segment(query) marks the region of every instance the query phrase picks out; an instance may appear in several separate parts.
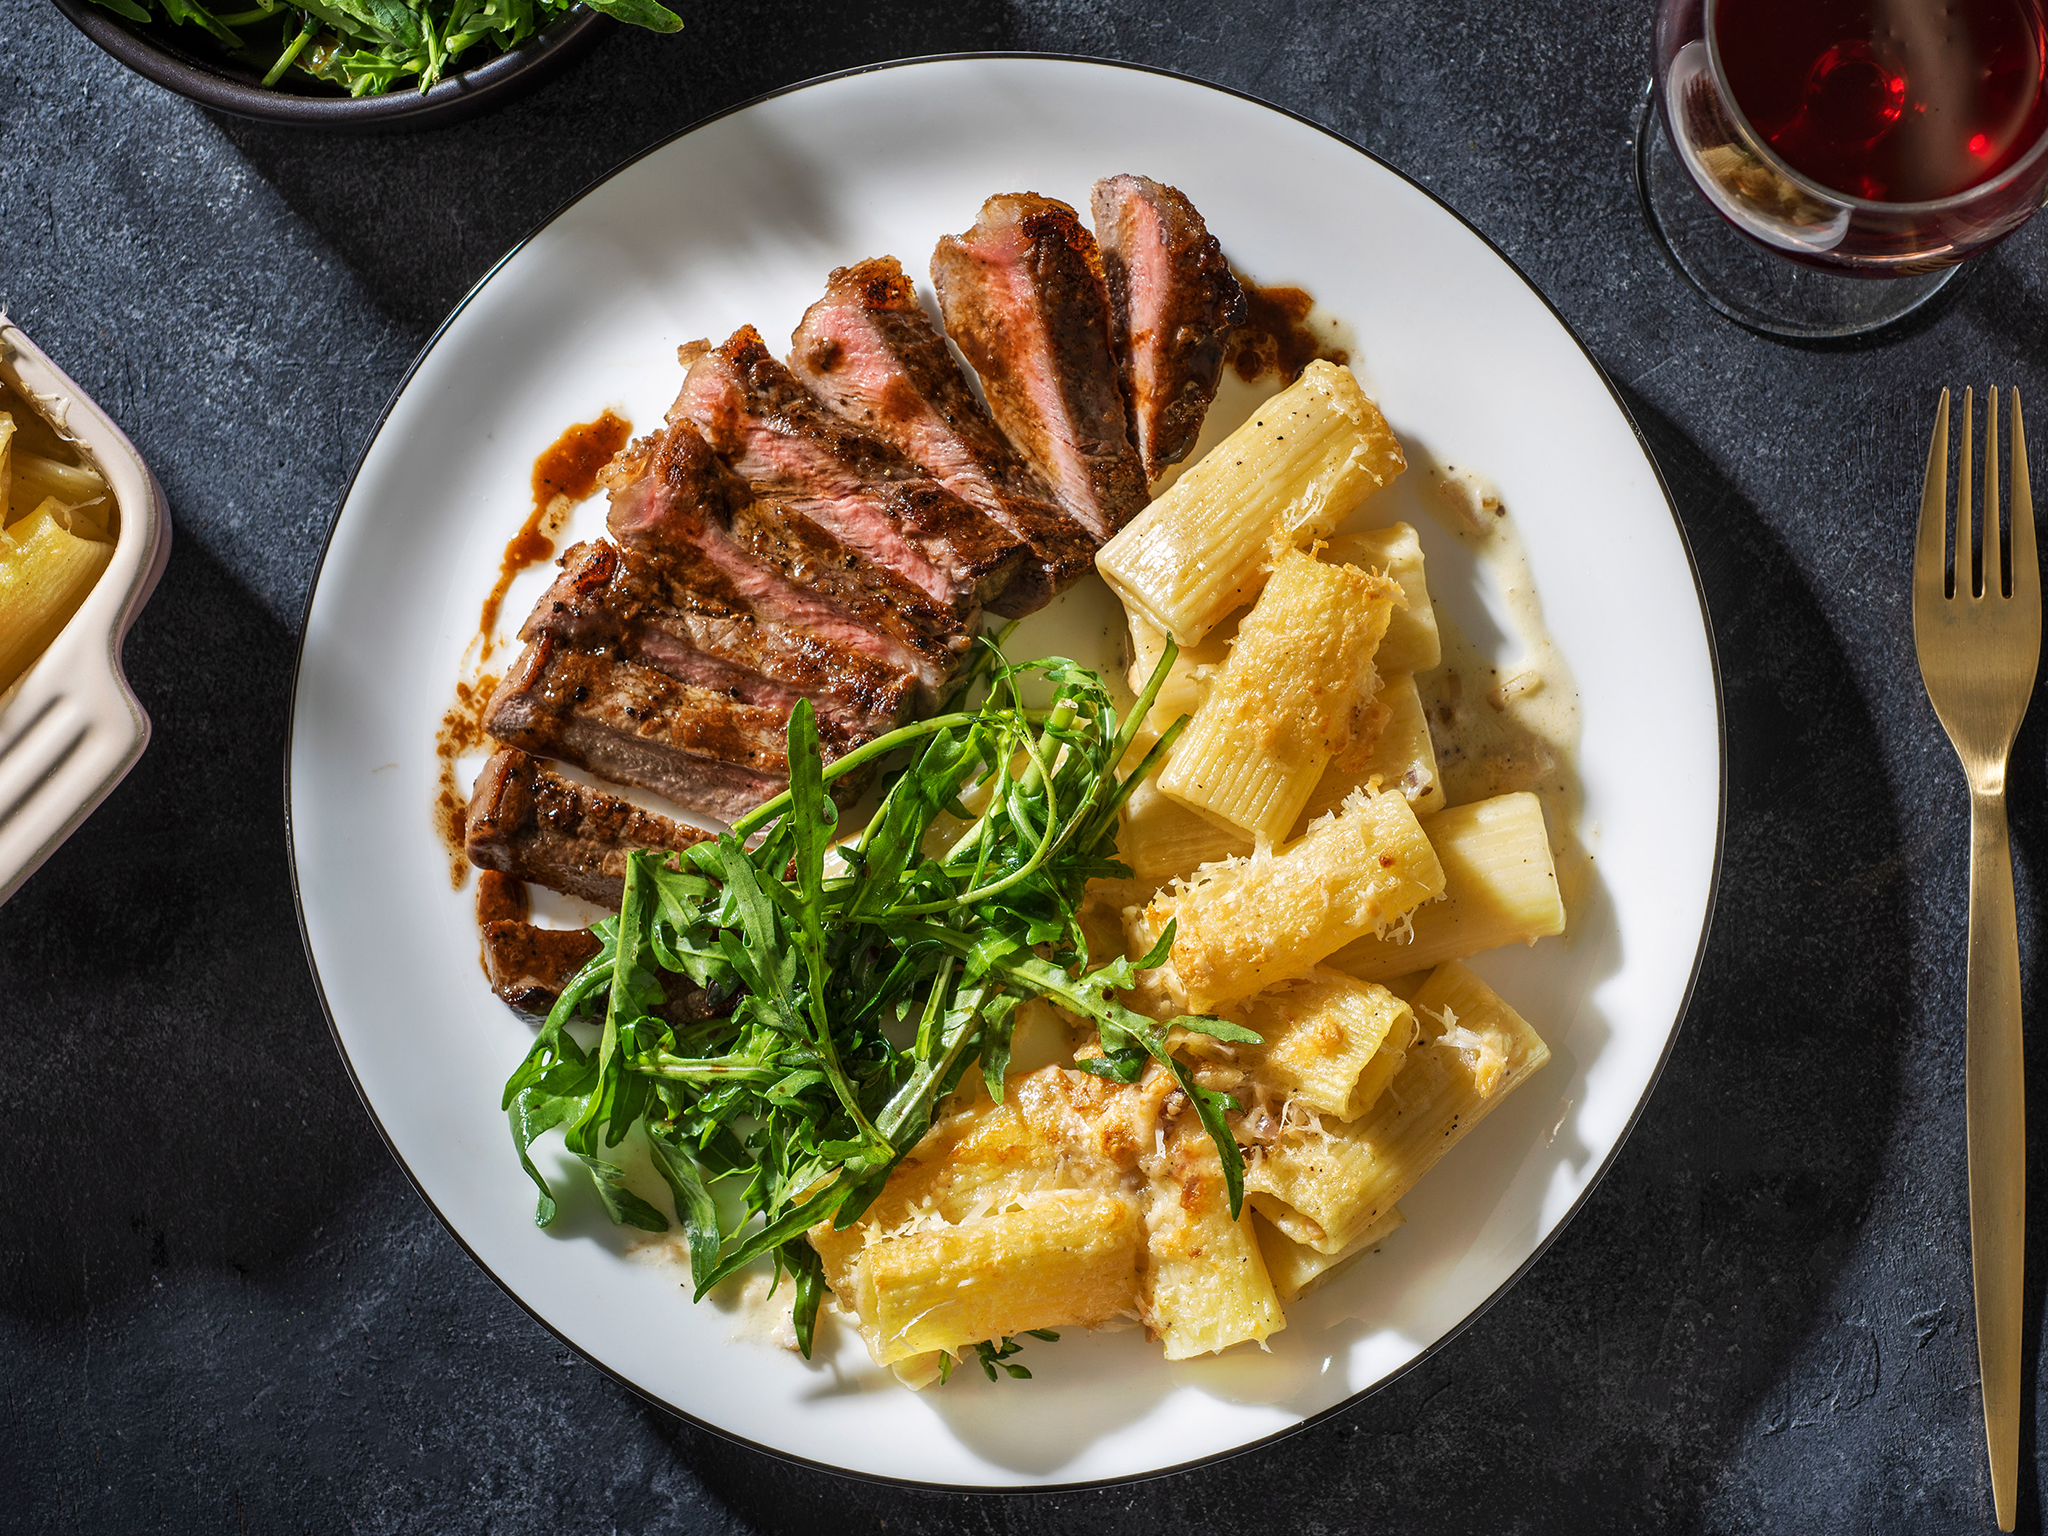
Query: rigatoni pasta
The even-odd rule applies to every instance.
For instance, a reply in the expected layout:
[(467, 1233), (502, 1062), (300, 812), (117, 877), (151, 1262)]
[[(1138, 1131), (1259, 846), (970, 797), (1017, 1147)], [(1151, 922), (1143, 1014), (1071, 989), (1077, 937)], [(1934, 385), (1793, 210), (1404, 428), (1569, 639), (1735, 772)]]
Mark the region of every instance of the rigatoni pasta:
[(1396, 523), (1382, 528), (1334, 535), (1318, 552), (1319, 559), (1381, 571), (1401, 587), (1406, 603), (1395, 608), (1376, 660), (1380, 670), (1387, 674), (1431, 671), (1441, 663), (1441, 641), (1425, 578), (1423, 554), (1418, 532), (1408, 523)]
[[(57, 636), (112, 558), (113, 508), (107, 485), (96, 469), (53, 457), (65, 447), (49, 424), (28, 414), (19, 422), (13, 411), (0, 409), (0, 693), (9, 688)], [(24, 445), (30, 441), (51, 452), (32, 452)]]
[(1170, 955), (1192, 1010), (1206, 1011), (1308, 973), (1318, 963), (1360, 935), (1384, 931), (1443, 890), (1443, 871), (1413, 812), (1400, 794), (1359, 790), (1332, 814), (1312, 823), (1304, 837), (1278, 851), (1256, 850), (1250, 857), (1216, 866), (1152, 905), (1160, 929), (1169, 916), (1178, 922)]
[[(1206, 698), (1212, 677), (1229, 656), (1229, 641), (1235, 638), (1235, 625), (1226, 623), (1197, 645), (1180, 648), (1159, 688), (1146, 722), (1153, 734), (1162, 734), (1180, 716), (1193, 714)], [(1129, 679), (1134, 694), (1143, 691), (1163, 657), (1168, 637), (1140, 613), (1128, 615), (1132, 656)]]
[(1233, 1008), (1233, 1021), (1260, 1032), (1265, 1042), (1249, 1060), (1252, 1075), (1273, 1085), (1283, 1096), (1341, 1120), (1352, 1120), (1370, 1109), (1384, 1085), (1385, 1073), (1364, 1077), (1367, 1067), (1404, 1051), (1414, 1027), (1410, 1006), (1382, 987), (1360, 981), (1328, 967), (1318, 967), (1302, 980), (1263, 992)]
[(1148, 1260), (1144, 1278), (1147, 1317), (1169, 1360), (1185, 1359), (1264, 1339), (1286, 1324), (1262, 1255), (1249, 1207), (1232, 1217), (1217, 1149), (1194, 1115), (1186, 1112), (1176, 1120), (1154, 1173), (1147, 1217)]
[(1397, 1205), (1339, 1254), (1327, 1254), (1285, 1236), (1262, 1217), (1254, 1217), (1261, 1251), (1273, 1286), (1282, 1303), (1292, 1303), (1341, 1274), (1378, 1246), (1407, 1220)]
[(1488, 949), (1564, 932), (1565, 917), (1540, 798), (1530, 792), (1517, 792), (1446, 809), (1429, 818), (1422, 827), (1444, 871), (1443, 899), (1415, 911), (1407, 935), (1361, 937), (1332, 957), (1331, 964), (1363, 979), (1381, 980)]
[(1446, 802), (1423, 704), (1412, 676), (1388, 677), (1374, 700), (1381, 713), (1369, 738), (1355, 742), (1333, 757), (1310, 797), (1297, 830), (1304, 830), (1307, 821), (1333, 810), (1355, 789), (1374, 785), (1401, 793), (1418, 815), (1424, 818), (1443, 808)]
[(81, 518), (76, 525), (67, 507), (48, 499), (31, 514), (0, 531), (0, 691), (10, 686), (58, 635), (110, 560), (113, 548), (96, 526)]
[(1349, 1123), (1321, 1119), (1284, 1129), (1276, 1144), (1255, 1153), (1247, 1165), (1246, 1187), (1256, 1208), (1286, 1237), (1326, 1254), (1341, 1255), (1378, 1223), (1433, 1165), (1550, 1056), (1547, 1047), (1527, 1022), (1466, 968), (1453, 962), (1437, 969), (1411, 1002), (1423, 1035), (1371, 1112)]
[(983, 1340), (1028, 1330), (1097, 1324), (1131, 1313), (1136, 1303), (1136, 1258), (1145, 1229), (1135, 1201), (1123, 1195), (1074, 1190), (1050, 1192), (1016, 1209), (881, 1240), (867, 1246), (858, 1259), (857, 1297), (863, 1314), (872, 1306), (871, 1353), (883, 1365), (933, 1351), (952, 1351)]
[(1355, 712), (1370, 701), (1378, 685), (1373, 659), (1401, 590), (1385, 577), (1350, 565), (1331, 564), (1287, 547), (1275, 555), (1272, 575), (1240, 627), (1235, 643), (1159, 777), (1160, 788), (1205, 814), (1248, 832), (1258, 841), (1275, 842), (1291, 830), (1334, 754), (1349, 744)]
[(1328, 535), (1366, 496), (1390, 482), (1406, 465), (1401, 449), (1377, 406), (1365, 396), (1349, 369), (1319, 360), (1311, 363), (1296, 382), (1257, 410), (1253, 419), (1204, 457), (1097, 552), (1097, 569), (1126, 605), (1184, 646), (1199, 642), (1225, 616), (1251, 599), (1267, 578), (1269, 542), (1277, 527), (1282, 538), (1297, 545)]

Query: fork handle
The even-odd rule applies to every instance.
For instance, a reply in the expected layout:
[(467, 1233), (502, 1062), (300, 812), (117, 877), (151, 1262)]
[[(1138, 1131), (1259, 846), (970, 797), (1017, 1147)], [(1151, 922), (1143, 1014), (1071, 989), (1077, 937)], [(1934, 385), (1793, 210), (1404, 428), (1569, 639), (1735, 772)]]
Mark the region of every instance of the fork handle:
[(1973, 790), (1967, 989), (1966, 1098), (1972, 1263), (1980, 1374), (1995, 1510), (2001, 1531), (2014, 1528), (2020, 1411), (2025, 1179), (2025, 1112), (2017, 929), (2005, 798), (2002, 787)]

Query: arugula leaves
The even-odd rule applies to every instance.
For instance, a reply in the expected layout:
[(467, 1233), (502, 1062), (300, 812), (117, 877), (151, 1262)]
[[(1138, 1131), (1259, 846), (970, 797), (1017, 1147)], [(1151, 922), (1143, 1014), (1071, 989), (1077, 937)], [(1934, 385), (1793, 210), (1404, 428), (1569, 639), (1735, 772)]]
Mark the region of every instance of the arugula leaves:
[[(424, 92), (455, 67), (460, 56), (482, 43), (498, 53), (510, 49), (570, 10), (577, 0), (289, 0), (255, 0), (249, 9), (223, 13), (196, 0), (95, 0), (102, 7), (139, 25), (160, 21), (199, 28), (230, 61), (263, 73), (262, 85), (272, 87), (289, 71), (345, 88), (353, 96), (381, 93), (410, 78)], [(680, 30), (682, 20), (657, 0), (583, 0), (591, 9), (661, 34)]]
[[(535, 1137), (560, 1126), (615, 1221), (660, 1231), (667, 1221), (624, 1187), (608, 1152), (639, 1127), (688, 1237), (696, 1297), (764, 1255), (796, 1281), (796, 1333), (807, 1356), (824, 1276), (804, 1231), (826, 1218), (842, 1229), (858, 1219), (974, 1061), (1000, 1103), (1017, 1005), (1041, 997), (1096, 1023), (1106, 1055), (1082, 1062), (1086, 1070), (1129, 1083), (1153, 1060), (1173, 1073), (1218, 1147), (1234, 1216), (1242, 1206), (1243, 1161), (1224, 1117), (1229, 1099), (1201, 1089), (1169, 1048), (1172, 1029), (1243, 1041), (1258, 1037), (1224, 1020), (1187, 1016), (1163, 1026), (1116, 1000), (1171, 949), (1172, 927), (1142, 960), (1092, 957), (1077, 915), (1088, 880), (1130, 873), (1115, 857), (1118, 807), (1178, 733), (1178, 722), (1129, 776), (1117, 772), (1174, 656), (1170, 647), (1135, 710), (1121, 721), (1100, 676), (1063, 658), (1014, 665), (989, 646), (989, 697), (983, 706), (910, 725), (825, 766), (809, 701), (798, 701), (788, 723), (789, 790), (740, 820), (729, 833), (679, 854), (632, 853), (619, 916), (593, 928), (602, 948), (565, 990), (503, 1092), (517, 1153), (540, 1192), (536, 1221), (553, 1220), (555, 1196), (529, 1155)], [(907, 749), (911, 756), (859, 837), (831, 846), (839, 814), (829, 786), (863, 761)], [(978, 1346), (984, 1370), (1026, 1376), (1008, 1339)], [(708, 1019), (670, 999), (688, 988), (730, 1005)], [(1049, 708), (1026, 707), (1025, 682), (1052, 696)], [(961, 801), (969, 793), (987, 807), (976, 816)]]

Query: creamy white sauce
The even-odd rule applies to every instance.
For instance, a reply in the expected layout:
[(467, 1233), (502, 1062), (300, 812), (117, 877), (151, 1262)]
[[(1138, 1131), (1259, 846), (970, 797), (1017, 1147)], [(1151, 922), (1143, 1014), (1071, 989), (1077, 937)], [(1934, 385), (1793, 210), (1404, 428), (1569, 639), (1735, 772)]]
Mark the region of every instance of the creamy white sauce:
[(1476, 573), (1488, 587), (1487, 609), (1502, 616), (1517, 653), (1501, 659), (1496, 648), (1474, 642), (1449, 612), (1432, 578), (1432, 595), (1444, 654), (1439, 668), (1416, 676), (1448, 802), (1455, 805), (1515, 791), (1532, 791), (1542, 799), (1561, 891), (1569, 914), (1590, 877), (1591, 860), (1580, 837), (1584, 795), (1576, 763), (1582, 724), (1578, 688), (1567, 662), (1547, 627), (1525, 546), (1513, 517), (1490, 482), (1476, 472), (1414, 464), (1408, 474), (1422, 476), (1421, 497), (1437, 525), (1471, 553)]
[[(725, 1320), (730, 1341), (795, 1351), (799, 1348), (793, 1322), (794, 1285), (786, 1275), (780, 1286), (771, 1291), (772, 1269), (765, 1261), (761, 1266), (726, 1279), (707, 1293), (701, 1305), (715, 1309)], [(622, 1253), (629, 1261), (674, 1270), (676, 1283), (687, 1290), (692, 1287), (692, 1268), (686, 1240), (679, 1227), (666, 1233), (648, 1234), (619, 1229), (629, 1233)], [(656, 1204), (666, 1212), (666, 1200)]]

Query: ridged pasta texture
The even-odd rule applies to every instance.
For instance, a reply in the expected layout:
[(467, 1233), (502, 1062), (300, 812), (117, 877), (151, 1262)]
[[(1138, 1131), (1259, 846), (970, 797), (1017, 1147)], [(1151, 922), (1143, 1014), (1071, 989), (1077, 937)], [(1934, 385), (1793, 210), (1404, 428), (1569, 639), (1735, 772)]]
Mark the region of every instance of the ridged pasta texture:
[(35, 510), (0, 532), (0, 691), (10, 686), (57, 636), (112, 558), (113, 544), (72, 531), (68, 507), (48, 499)]
[(1224, 617), (1256, 596), (1270, 569), (1267, 544), (1277, 527), (1285, 540), (1298, 546), (1328, 535), (1342, 518), (1406, 467), (1401, 449), (1379, 408), (1365, 396), (1349, 369), (1318, 360), (1111, 539), (1097, 554), (1097, 568), (1124, 602), (1182, 645), (1195, 645)]
[(1287, 1237), (1262, 1217), (1253, 1218), (1271, 1281), (1282, 1302), (1291, 1303), (1333, 1279), (1378, 1246), (1407, 1220), (1397, 1205), (1339, 1254), (1327, 1254)]
[(1254, 1207), (1286, 1237), (1327, 1254), (1341, 1256), (1380, 1222), (1441, 1157), (1550, 1057), (1548, 1049), (1529, 1024), (1466, 968), (1453, 962), (1437, 968), (1410, 1001), (1422, 1035), (1370, 1112), (1349, 1123), (1308, 1116), (1284, 1129), (1275, 1144), (1250, 1158), (1245, 1185)]
[(1244, 1057), (1252, 1073), (1280, 1094), (1343, 1120), (1355, 1119), (1371, 1107), (1385, 1078), (1361, 1086), (1361, 1077), (1382, 1055), (1404, 1052), (1414, 1027), (1410, 1006), (1383, 987), (1359, 981), (1329, 967), (1319, 966), (1303, 980), (1264, 992), (1235, 1006), (1234, 1019), (1264, 1036), (1265, 1047), (1248, 1050)]
[(1144, 1279), (1148, 1320), (1170, 1360), (1183, 1359), (1266, 1338), (1286, 1324), (1263, 1258), (1248, 1207), (1232, 1219), (1217, 1149), (1191, 1113), (1175, 1121), (1153, 1173), (1151, 1198), (1147, 1207), (1148, 1262)]
[(1540, 798), (1526, 790), (1452, 807), (1427, 818), (1422, 826), (1444, 870), (1444, 899), (1417, 910), (1405, 943), (1366, 935), (1333, 956), (1331, 964), (1357, 977), (1380, 981), (1507, 944), (1563, 933), (1566, 921)]
[(1333, 756), (1350, 742), (1355, 715), (1378, 691), (1374, 658), (1401, 591), (1388, 577), (1355, 566), (1327, 563), (1289, 547), (1277, 553), (1271, 577), (1240, 626), (1235, 643), (1159, 778), (1161, 790), (1267, 844), (1281, 839), (1291, 830)]
[(1140, 1259), (1146, 1248), (1145, 1184), (1137, 1169), (1139, 1150), (1155, 1140), (1154, 1127), (1170, 1076), (1128, 1086), (1057, 1067), (1009, 1077), (1003, 1104), (975, 1098), (950, 1114), (902, 1161), (862, 1220), (838, 1232), (825, 1221), (808, 1232), (834, 1295), (854, 1314), (872, 1357), (914, 1387), (938, 1378), (938, 1354), (1034, 1328), (1082, 1327), (1140, 1315)]
[(1424, 559), (1419, 536), (1411, 524), (1397, 523), (1378, 529), (1340, 534), (1330, 539), (1318, 553), (1322, 560), (1381, 571), (1400, 586), (1406, 601), (1393, 612), (1377, 657), (1377, 665), (1383, 674), (1428, 672), (1441, 663), (1441, 640), (1424, 575)]
[(1334, 813), (1311, 824), (1303, 837), (1277, 851), (1257, 850), (1249, 857), (1209, 868), (1193, 881), (1155, 899), (1146, 916), (1159, 931), (1169, 917), (1178, 921), (1171, 956), (1191, 1009), (1200, 1013), (1306, 974), (1317, 964), (1359, 936), (1386, 930), (1443, 890), (1444, 873), (1415, 815), (1399, 793), (1358, 790)]

